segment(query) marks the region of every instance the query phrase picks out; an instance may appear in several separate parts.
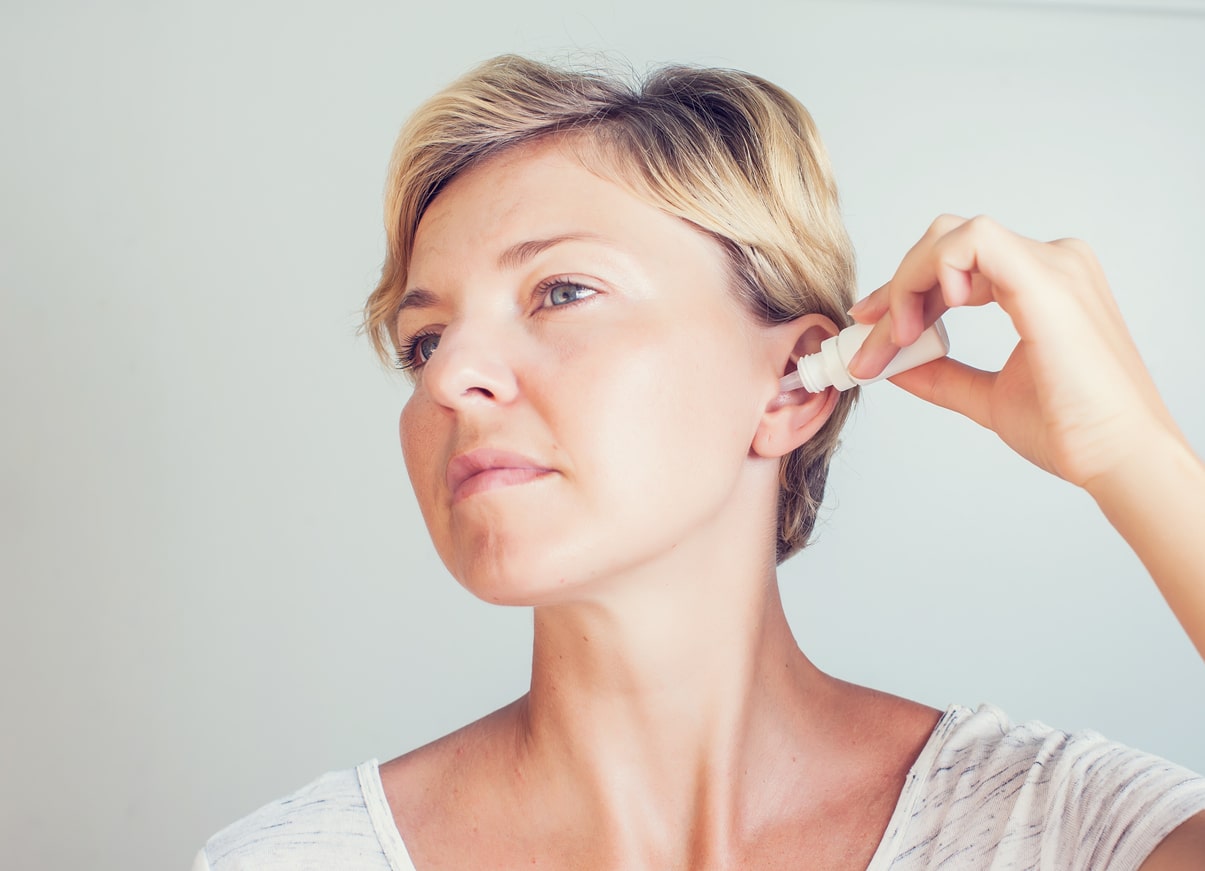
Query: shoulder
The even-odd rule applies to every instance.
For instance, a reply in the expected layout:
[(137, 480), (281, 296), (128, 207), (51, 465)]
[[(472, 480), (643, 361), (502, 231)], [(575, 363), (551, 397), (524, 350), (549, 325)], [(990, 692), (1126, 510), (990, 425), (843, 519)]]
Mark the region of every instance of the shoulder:
[(195, 867), (204, 868), (207, 860), (209, 871), (304, 871), (308, 869), (353, 869), (367, 871), (386, 871), (389, 867), (365, 799), (360, 776), (370, 768), (375, 771), (376, 761), (372, 760), (358, 767), (328, 773), (284, 797), (272, 801), (226, 827), (208, 839)]
[(1015, 724), (999, 709), (985, 704), (974, 711), (954, 705), (945, 713), (909, 776), (893, 832), (901, 851), (918, 851), (935, 863), (950, 858), (941, 851), (970, 851), (986, 864), (1005, 855), (1016, 862), (1033, 861), (1063, 867), (1101, 867), (1111, 862), (1134, 867), (1182, 821), (1205, 808), (1205, 779), (1173, 763), (1108, 740), (1094, 731), (1067, 733), (1036, 722)]
[(498, 784), (506, 781), (506, 773), (512, 770), (509, 751), (513, 748), (516, 735), (516, 714), (521, 702), (514, 702), (431, 742), (379, 765), (379, 775), (383, 793), (403, 834), (419, 831), (429, 832), (466, 814), (484, 813), (499, 802)]
[(1203, 784), (1200, 776), (1168, 761), (1109, 740), (1095, 731), (1064, 732), (1036, 721), (1014, 724), (999, 708), (982, 704), (976, 711), (953, 705), (934, 730), (933, 764), (926, 781), (926, 790), (935, 801), (946, 795), (978, 795), (983, 802), (1000, 801), (1023, 790), (1048, 797), (1050, 801), (1095, 798), (1105, 803), (1114, 800), (1122, 793), (1141, 791), (1145, 785), (1157, 784), (1160, 790), (1184, 789), (1195, 795)]

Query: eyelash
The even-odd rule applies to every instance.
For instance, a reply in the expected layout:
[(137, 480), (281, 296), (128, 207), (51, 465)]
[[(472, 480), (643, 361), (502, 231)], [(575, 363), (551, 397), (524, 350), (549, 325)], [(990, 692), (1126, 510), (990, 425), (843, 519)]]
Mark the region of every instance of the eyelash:
[[(542, 280), (533, 290), (533, 297), (538, 297), (544, 301), (553, 290), (562, 287), (570, 287), (588, 291), (586, 295), (563, 304), (555, 306), (541, 304), (537, 310), (542, 311), (555, 308), (562, 309), (587, 301), (599, 293), (596, 289), (579, 281), (572, 280), (562, 276)], [(427, 360), (420, 359), (418, 348), (422, 341), (431, 336), (438, 337), (439, 333), (432, 330), (422, 330), (404, 339), (400, 350), (395, 354), (394, 367), (399, 370), (416, 372), (426, 364)]]
[(424, 365), (425, 361), (420, 360), (417, 351), (419, 344), (422, 340), (431, 336), (439, 336), (435, 331), (425, 330), (417, 333), (405, 339), (402, 343), (402, 348), (395, 353), (394, 368), (401, 371), (416, 371)]

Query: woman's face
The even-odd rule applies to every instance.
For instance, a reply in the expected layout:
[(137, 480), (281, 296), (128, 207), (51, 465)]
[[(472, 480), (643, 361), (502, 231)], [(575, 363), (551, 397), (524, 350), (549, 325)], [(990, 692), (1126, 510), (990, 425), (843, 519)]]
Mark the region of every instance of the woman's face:
[[(750, 443), (781, 366), (763, 340), (767, 328), (753, 324), (729, 289), (725, 257), (715, 240), (585, 169), (562, 143), (550, 142), (511, 151), (456, 178), (427, 209), (416, 234), (409, 279), (398, 322), (399, 347), (415, 366), (416, 386), (401, 415), (400, 432), (407, 468), (436, 549), (453, 575), (486, 601), (538, 605), (583, 596), (590, 581), (706, 560), (739, 512), (752, 510), (750, 492), (772, 502), (778, 462), (751, 455)], [(750, 468), (760, 465), (758, 480), (772, 484), (749, 487)]]

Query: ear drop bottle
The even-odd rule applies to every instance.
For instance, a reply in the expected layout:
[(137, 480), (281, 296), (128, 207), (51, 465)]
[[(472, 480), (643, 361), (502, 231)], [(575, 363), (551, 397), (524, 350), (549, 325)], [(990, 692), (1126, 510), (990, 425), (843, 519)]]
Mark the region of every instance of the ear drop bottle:
[(947, 355), (950, 347), (948, 335), (942, 322), (938, 320), (921, 334), (913, 344), (900, 349), (881, 374), (869, 379), (855, 379), (849, 374), (848, 364), (871, 332), (873, 324), (854, 324), (842, 330), (839, 334), (823, 341), (819, 352), (799, 357), (797, 371), (782, 377), (780, 386), (784, 392), (802, 388), (814, 394), (832, 386), (841, 391), (888, 378), (899, 373)]

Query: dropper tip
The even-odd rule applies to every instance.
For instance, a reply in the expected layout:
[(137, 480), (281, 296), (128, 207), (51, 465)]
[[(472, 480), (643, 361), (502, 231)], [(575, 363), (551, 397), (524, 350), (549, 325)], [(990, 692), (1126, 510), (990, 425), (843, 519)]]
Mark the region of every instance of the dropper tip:
[(798, 371), (794, 371), (784, 376), (780, 379), (780, 392), (790, 392), (799, 389), (803, 387), (802, 377)]

